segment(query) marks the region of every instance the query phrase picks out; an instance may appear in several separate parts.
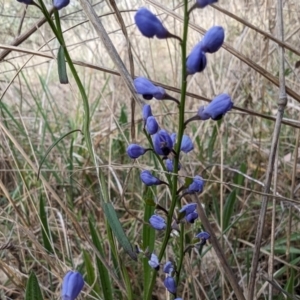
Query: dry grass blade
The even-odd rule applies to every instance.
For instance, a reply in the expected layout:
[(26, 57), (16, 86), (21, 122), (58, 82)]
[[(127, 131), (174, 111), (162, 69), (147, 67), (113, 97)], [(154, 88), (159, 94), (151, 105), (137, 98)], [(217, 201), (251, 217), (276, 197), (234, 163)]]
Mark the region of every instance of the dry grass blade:
[(111, 58), (116, 65), (121, 76), (135, 101), (141, 105), (142, 103), (138, 97), (134, 88), (132, 79), (129, 73), (119, 55), (116, 50), (107, 33), (96, 13), (90, 3), (86, 1), (80, 0), (81, 5), (84, 11), (94, 28), (107, 50)]
[[(109, 0), (109, 1), (115, 12), (115, 15), (119, 23), (120, 23), (121, 29), (126, 39), (127, 45), (128, 54), (130, 71), (131, 78), (134, 78), (134, 64), (133, 57), (130, 40), (127, 31), (125, 23), (119, 9), (118, 8), (116, 2), (113, 0)], [(135, 138), (135, 102), (134, 98), (131, 97), (131, 138), (134, 142)]]
[[(284, 51), (283, 47), (279, 47), (279, 74), (280, 92), (278, 102), (278, 111), (273, 135), (272, 142), (266, 175), (266, 178), (264, 190), (265, 193), (269, 193), (273, 173), (274, 165), (279, 138), (280, 129), (284, 111), (287, 103), (286, 89), (285, 84), (285, 64)], [(250, 300), (254, 299), (256, 277), (258, 264), (263, 231), (264, 229), (265, 218), (268, 202), (268, 197), (264, 195), (262, 202), (261, 209), (258, 222), (257, 229), (254, 252), (252, 262), (250, 279), (248, 291), (248, 299)], [(277, 17), (278, 35), (283, 42), (284, 38), (283, 17), (283, 7), (282, 0), (278, 0), (277, 5)]]

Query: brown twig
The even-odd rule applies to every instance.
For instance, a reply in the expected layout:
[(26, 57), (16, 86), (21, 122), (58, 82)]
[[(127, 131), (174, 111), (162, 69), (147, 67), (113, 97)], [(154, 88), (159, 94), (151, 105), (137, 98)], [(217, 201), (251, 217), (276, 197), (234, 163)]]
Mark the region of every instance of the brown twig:
[[(264, 193), (269, 193), (273, 172), (274, 165), (276, 154), (283, 115), (287, 102), (286, 88), (285, 83), (285, 72), (284, 49), (282, 46), (278, 46), (279, 54), (279, 85), (280, 89), (278, 103), (278, 109), (270, 153), (265, 182)], [(254, 295), (257, 269), (259, 260), (260, 248), (262, 237), (265, 221), (265, 217), (269, 198), (265, 195), (262, 199), (261, 209), (258, 221), (257, 232), (256, 236), (255, 245), (252, 261), (250, 279), (248, 290), (248, 299), (250, 300), (254, 299)], [(277, 16), (278, 36), (280, 40), (284, 41), (283, 16), (283, 9), (282, 0), (278, 0), (277, 5)]]

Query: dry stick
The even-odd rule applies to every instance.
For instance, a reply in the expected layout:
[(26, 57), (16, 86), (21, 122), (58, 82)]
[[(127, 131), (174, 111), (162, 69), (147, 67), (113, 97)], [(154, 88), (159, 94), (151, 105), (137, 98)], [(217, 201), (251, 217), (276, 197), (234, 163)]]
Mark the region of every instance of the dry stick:
[(199, 215), (201, 221), (206, 231), (209, 232), (210, 236), (210, 240), (212, 244), (214, 251), (215, 251), (220, 263), (229, 282), (238, 300), (245, 300), (245, 298), (241, 289), (238, 283), (238, 281), (229, 265), (228, 264), (225, 256), (223, 250), (222, 250), (217, 238), (212, 227), (211, 226), (209, 221), (206, 216), (204, 209), (201, 202), (197, 196), (195, 195), (190, 195), (191, 199), (192, 197), (192, 202), (196, 202), (198, 204), (197, 207), (197, 211)]
[[(264, 193), (268, 194), (270, 190), (271, 181), (272, 177), (274, 164), (282, 119), (287, 102), (287, 99), (284, 74), (285, 70), (284, 52), (284, 48), (278, 45), (279, 55), (279, 85), (280, 89), (278, 103), (278, 109), (272, 142), (266, 176), (266, 180), (265, 184)], [(262, 204), (258, 222), (256, 238), (255, 245), (252, 262), (252, 268), (250, 278), (248, 293), (248, 300), (254, 300), (254, 295), (256, 276), (260, 251), (260, 247), (261, 243), (265, 220), (265, 218), (268, 202), (268, 197), (264, 196), (262, 199)], [(284, 40), (283, 21), (283, 13), (282, 0), (278, 0), (277, 5), (277, 18), (278, 34), (278, 38), (283, 41)]]
[(83, 10), (93, 26), (96, 32), (106, 48), (107, 51), (114, 63), (115, 63), (118, 70), (126, 85), (135, 101), (140, 105), (142, 105), (142, 101), (138, 97), (136, 93), (135, 89), (133, 85), (133, 81), (129, 73), (119, 55), (116, 50), (100, 20), (91, 4), (87, 1), (83, 0), (80, 0), (81, 5)]
[[(268, 273), (270, 281), (273, 281), (274, 263), (274, 259), (275, 253), (274, 255), (275, 239), (275, 233), (276, 213), (276, 200), (277, 199), (273, 198), (272, 204), (272, 214), (271, 233), (270, 250), (270, 254), (268, 262)], [(277, 188), (278, 172), (278, 150), (277, 148), (276, 153), (274, 171), (274, 181), (273, 194), (275, 197)], [(273, 294), (273, 285), (269, 283), (269, 300), (272, 300)], [(277, 147), (278, 149), (278, 144)]]
[[(296, 178), (299, 150), (300, 133), (299, 130), (296, 130), (297, 138), (296, 136), (295, 153), (293, 167), (292, 181), (291, 185), (290, 198), (294, 199), (295, 180)], [(290, 244), (291, 239), (291, 235), (292, 217), (292, 205), (289, 206), (288, 217), (287, 227), (286, 232), (287, 230), (286, 239), (286, 260), (290, 262), (290, 250), (291, 242)], [(290, 270), (288, 268), (287, 270), (287, 278), (289, 278), (289, 274)]]
[[(115, 0), (109, 0), (109, 2), (113, 8), (115, 12), (115, 15), (120, 24), (121, 28), (122, 31), (126, 39), (127, 45), (128, 55), (129, 61), (130, 73), (132, 80), (134, 77), (134, 65), (133, 56), (131, 48), (131, 45), (127, 31), (125, 23), (119, 9), (118, 8), (116, 3)], [(135, 139), (135, 101), (133, 97), (131, 97), (131, 140), (134, 141)]]

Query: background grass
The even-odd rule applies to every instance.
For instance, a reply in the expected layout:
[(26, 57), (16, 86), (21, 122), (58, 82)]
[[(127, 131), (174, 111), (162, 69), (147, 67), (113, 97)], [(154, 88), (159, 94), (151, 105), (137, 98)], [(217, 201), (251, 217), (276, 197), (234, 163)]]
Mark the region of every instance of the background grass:
[[(145, 287), (141, 278), (146, 274), (147, 260), (134, 262), (117, 247), (111, 249), (110, 236), (99, 201), (97, 174), (92, 166), (83, 135), (76, 131), (59, 142), (46, 158), (41, 171), (44, 180), (37, 180), (36, 170), (49, 147), (62, 135), (83, 127), (83, 107), (75, 82), (69, 73), (70, 84), (59, 85), (56, 59), (41, 57), (40, 52), (54, 58), (59, 47), (48, 25), (44, 25), (18, 47), (38, 52), (32, 58), (29, 54), (12, 51), (0, 64), (1, 121), (0, 172), (0, 299), (23, 299), (25, 285), (31, 271), (35, 271), (46, 299), (58, 299), (63, 274), (70, 269), (80, 270), (87, 281), (82, 299), (102, 299), (106, 284), (113, 299), (126, 299), (126, 294), (118, 289), (116, 285), (102, 282), (104, 269), (90, 244), (78, 234), (77, 225), (87, 232), (121, 282), (130, 281), (132, 297), (138, 300)], [(186, 132), (191, 136), (195, 144), (195, 150), (182, 158), (184, 167), (181, 175), (201, 175), (207, 183), (201, 198), (208, 217), (222, 243), (223, 250), (244, 291), (247, 287), (261, 199), (274, 122), (263, 117), (255, 116), (253, 112), (274, 117), (277, 108), (278, 88), (251, 67), (224, 49), (217, 53), (208, 57), (208, 66), (204, 72), (188, 78), (188, 92), (210, 99), (220, 93), (226, 92), (231, 95), (235, 106), (244, 110), (233, 109), (221, 122), (194, 122), (189, 124)], [(92, 118), (90, 127), (96, 154), (108, 188), (108, 198), (114, 206), (131, 242), (146, 247), (147, 238), (153, 231), (143, 232), (144, 210), (150, 215), (152, 208), (144, 204), (151, 198), (167, 206), (170, 194), (162, 187), (146, 190), (138, 178), (139, 169), (148, 168), (161, 172), (153, 157), (148, 153), (135, 164), (126, 156), (126, 148), (130, 140), (130, 95), (119, 76), (111, 73), (115, 66), (82, 11), (77, 1), (71, 1), (70, 6), (60, 12), (62, 27), (65, 32), (65, 40), (73, 60), (90, 65), (75, 66), (88, 95)], [(283, 125), (281, 129), (278, 160), (277, 183), (271, 186), (278, 196), (268, 205), (256, 289), (258, 299), (267, 299), (269, 294), (267, 277), (270, 252), (274, 249), (274, 280), (282, 289), (295, 296), (300, 294), (299, 283), (299, 166), (298, 162), (299, 140), (299, 103), (290, 96), (284, 118), (294, 125)], [(181, 2), (175, 1), (160, 2), (156, 7), (146, 2), (118, 1), (118, 6), (126, 23), (134, 57), (135, 75), (148, 77), (160, 84), (180, 88), (180, 47), (175, 40), (145, 39), (133, 24), (134, 10), (144, 4), (157, 14), (171, 32), (181, 35), (181, 22), (163, 12), (159, 5), (167, 7), (182, 16)], [(193, 11), (191, 22), (206, 29), (214, 25), (221, 25), (225, 28), (227, 44), (278, 78), (278, 56), (276, 44), (239, 22), (213, 8)], [(200, 255), (193, 251), (184, 259), (184, 269), (179, 291), (184, 299), (235, 299), (230, 287), (221, 280), (223, 275), (214, 251), (208, 245)], [(219, 6), (276, 37), (276, 0), (263, 1), (219, 0)], [(1, 43), (7, 45), (21, 33), (25, 32), (42, 16), (36, 7), (29, 7), (24, 14), (25, 6), (11, 0), (1, 2)], [(126, 40), (107, 1), (91, 1), (121, 57), (129, 67)], [(299, 50), (299, 20), (300, 2), (286, 0), (284, 7), (285, 42)], [(177, 108), (172, 102), (150, 100), (152, 109), (161, 126), (176, 132), (177, 120)], [(297, 93), (299, 89), (298, 70), (295, 65), (300, 58), (291, 51), (286, 49), (286, 84)], [(136, 142), (147, 146), (147, 141), (142, 132), (141, 112), (138, 106), (135, 114)], [(198, 107), (206, 102), (190, 96), (187, 100), (187, 117), (195, 113)], [(155, 299), (167, 299), (162, 280), (158, 277), (155, 290)], [(188, 51), (202, 38), (198, 31), (189, 29)], [(175, 257), (179, 247), (175, 237), (167, 251), (169, 258)], [(202, 227), (199, 222), (187, 229), (186, 242)], [(158, 249), (161, 241), (159, 232), (149, 250)], [(271, 247), (271, 231), (272, 221), (275, 227), (275, 246)], [(283, 294), (275, 288), (273, 299), (284, 299)], [(75, 221), (65, 212), (70, 211), (75, 217)], [(63, 207), (57, 201), (58, 196)], [(50, 192), (49, 185), (55, 193)]]

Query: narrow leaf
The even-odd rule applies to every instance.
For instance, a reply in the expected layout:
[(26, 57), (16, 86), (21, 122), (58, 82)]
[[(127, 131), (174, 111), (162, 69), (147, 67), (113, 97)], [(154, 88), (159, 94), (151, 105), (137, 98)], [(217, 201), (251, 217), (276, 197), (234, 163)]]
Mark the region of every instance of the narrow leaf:
[(34, 272), (31, 272), (30, 276), (27, 282), (25, 294), (25, 300), (42, 300), (43, 298), (39, 285), (36, 275), (35, 276)]
[[(109, 274), (106, 268), (98, 257), (96, 257), (96, 261), (98, 270), (99, 278), (100, 276), (101, 285), (103, 293), (103, 298), (106, 300), (113, 300), (111, 281)], [(102, 242), (100, 240), (95, 227), (91, 220), (89, 218), (89, 223), (90, 231), (93, 243), (98, 250), (101, 254), (103, 257), (104, 255), (104, 251), (102, 246)]]
[(67, 84), (69, 83), (67, 74), (66, 63), (65, 59), (64, 48), (60, 45), (57, 58), (58, 67), (58, 71), (59, 79), (61, 84)]
[(132, 246), (129, 241), (126, 235), (125, 234), (118, 217), (114, 208), (112, 204), (110, 203), (103, 203), (104, 212), (108, 222), (114, 234), (118, 241), (124, 249), (127, 254), (134, 260), (137, 260), (137, 255), (133, 250)]

